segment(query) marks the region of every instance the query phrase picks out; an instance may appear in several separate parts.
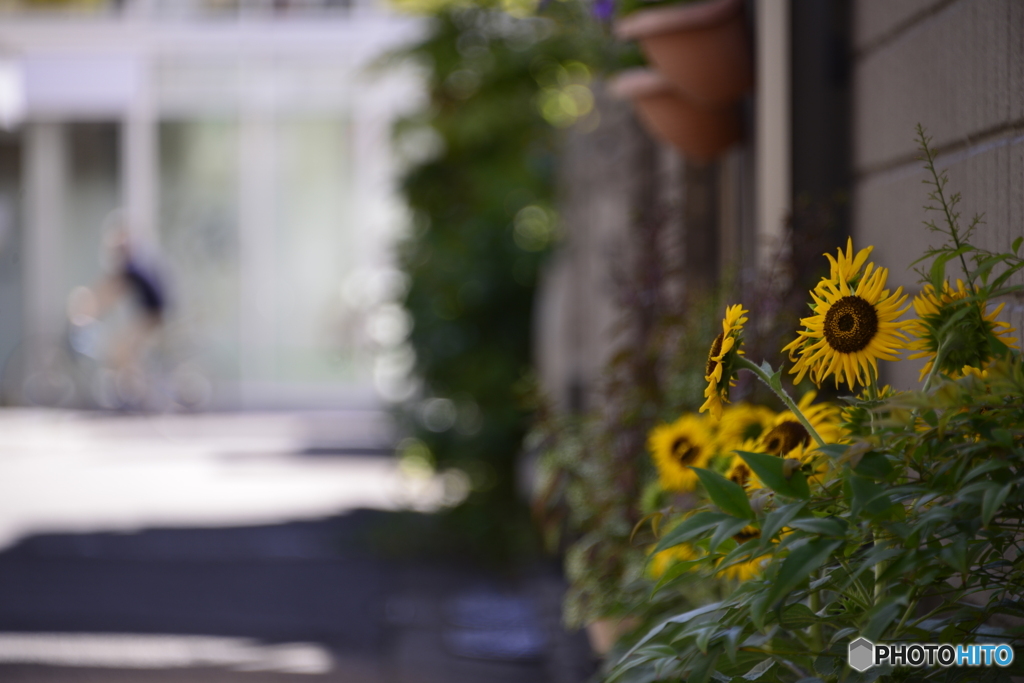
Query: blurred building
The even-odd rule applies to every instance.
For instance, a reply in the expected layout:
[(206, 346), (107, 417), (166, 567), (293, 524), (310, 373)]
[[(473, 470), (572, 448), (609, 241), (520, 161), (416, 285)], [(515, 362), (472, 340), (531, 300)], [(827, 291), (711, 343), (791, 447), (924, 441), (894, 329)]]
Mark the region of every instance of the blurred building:
[(33, 371), (27, 350), (89, 343), (74, 337), (66, 310), (70, 292), (100, 279), (105, 267), (104, 234), (122, 219), (137, 243), (163, 262), (171, 313), (159, 353), (162, 373), (189, 372), (198, 406), (240, 407), (372, 401), (380, 393), (401, 392), (403, 319), (394, 301), (402, 284), (391, 264), (390, 245), (404, 220), (393, 193), (395, 163), (389, 132), (395, 117), (418, 106), (419, 91), (416, 73), (382, 67), (382, 58), (420, 33), (419, 22), (392, 15), (370, 0), (14, 0), (0, 1), (0, 355), (4, 363), (6, 402), (103, 403), (102, 388), (51, 378), (40, 400), (16, 384)]

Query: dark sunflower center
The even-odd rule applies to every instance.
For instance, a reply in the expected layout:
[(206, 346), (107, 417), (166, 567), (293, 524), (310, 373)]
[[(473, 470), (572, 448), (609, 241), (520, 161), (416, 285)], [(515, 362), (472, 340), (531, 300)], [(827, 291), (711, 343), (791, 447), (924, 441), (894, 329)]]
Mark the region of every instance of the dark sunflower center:
[(710, 376), (718, 364), (718, 361), (712, 359), (720, 354), (724, 340), (724, 333), (719, 333), (713, 342), (710, 349), (706, 366), (706, 376)]
[(680, 464), (684, 466), (688, 466), (695, 462), (700, 454), (700, 448), (692, 443), (684, 437), (679, 437), (672, 443), (671, 452)]
[(750, 540), (761, 537), (761, 532), (753, 526), (747, 526), (732, 537), (737, 543), (741, 544)]
[(801, 423), (793, 421), (785, 421), (771, 429), (765, 437), (764, 442), (766, 451), (771, 454), (781, 456), (802, 444), (806, 446), (810, 444), (810, 435)]
[(742, 487), (745, 487), (750, 478), (751, 472), (749, 468), (744, 464), (738, 464), (729, 477), (730, 481)]
[(875, 336), (878, 330), (878, 317), (874, 306), (864, 299), (855, 295), (849, 295), (841, 298), (832, 305), (825, 317), (823, 330), (826, 341), (833, 350), (842, 353), (852, 353), (864, 349)]

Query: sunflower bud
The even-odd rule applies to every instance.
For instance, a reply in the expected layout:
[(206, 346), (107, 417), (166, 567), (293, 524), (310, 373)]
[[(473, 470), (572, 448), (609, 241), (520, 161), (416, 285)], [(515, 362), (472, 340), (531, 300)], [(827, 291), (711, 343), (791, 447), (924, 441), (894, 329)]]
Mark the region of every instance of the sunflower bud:
[(750, 505), (755, 515), (759, 515), (767, 509), (774, 502), (774, 492), (769, 489), (758, 489), (750, 494)]

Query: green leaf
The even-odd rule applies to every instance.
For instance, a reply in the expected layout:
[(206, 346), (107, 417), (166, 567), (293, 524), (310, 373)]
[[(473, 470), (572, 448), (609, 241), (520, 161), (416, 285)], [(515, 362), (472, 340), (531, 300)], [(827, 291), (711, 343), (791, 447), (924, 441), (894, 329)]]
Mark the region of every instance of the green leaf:
[(888, 459), (884, 454), (875, 451), (871, 451), (863, 455), (860, 461), (854, 469), (855, 473), (875, 479), (884, 479), (894, 470)]
[(802, 501), (782, 506), (771, 512), (766, 516), (762, 524), (762, 544), (766, 544), (770, 542), (778, 532), (803, 510), (807, 502)]
[(833, 461), (837, 460), (843, 456), (849, 448), (849, 444), (826, 444), (823, 446), (818, 446), (816, 449), (828, 455)]
[(964, 573), (968, 572), (967, 545), (967, 539), (963, 536), (957, 535), (949, 545), (944, 546), (939, 553), (939, 557), (947, 564), (959, 572)]
[(718, 628), (718, 624), (711, 624), (696, 630), (696, 636), (694, 639), (694, 644), (701, 653), (706, 655), (708, 652), (708, 644), (713, 633), (717, 632)]
[[(835, 672), (837, 667), (838, 661), (836, 657), (822, 655), (816, 658), (814, 662), (814, 668), (816, 672), (824, 676), (832, 676)], [(804, 683), (813, 680), (821, 680), (819, 679), (801, 679), (800, 683)]]
[(743, 627), (739, 626), (733, 626), (725, 632), (723, 639), (723, 643), (725, 647), (726, 653), (730, 661), (735, 664), (737, 657), (737, 653), (739, 641), (743, 633)]
[(718, 526), (710, 541), (708, 550), (713, 553), (722, 542), (738, 533), (749, 524), (750, 520), (742, 519), (731, 517), (727, 520), (723, 520)]
[(982, 505), (982, 523), (987, 526), (994, 515), (1006, 500), (1015, 482), (1010, 482), (1001, 487), (995, 486), (987, 490), (983, 496)]
[(929, 272), (929, 281), (935, 290), (941, 292), (942, 290), (942, 284), (945, 279), (945, 269), (946, 263), (955, 256), (950, 253), (943, 253), (935, 257)]
[(838, 630), (833, 634), (829, 642), (829, 646), (839, 642), (845, 640), (851, 636), (858, 633), (859, 629), (852, 627), (847, 627)]
[(868, 620), (861, 632), (861, 636), (876, 643), (886, 630), (904, 609), (905, 598), (899, 597), (884, 600), (873, 608), (868, 614)]
[(607, 679), (606, 683), (612, 683), (621, 677), (632, 669), (648, 664), (650, 660), (647, 658), (634, 657), (627, 662), (628, 654), (617, 662), (612, 672)]
[(769, 658), (755, 666), (742, 677), (744, 679), (750, 681), (756, 681), (761, 679), (772, 667), (775, 663), (775, 660)]
[(702, 559), (691, 560), (678, 562), (668, 567), (653, 589), (651, 595), (652, 597), (661, 590), (680, 581), (684, 577), (688, 577), (707, 560)]
[(785, 607), (780, 618), (780, 623), (784, 628), (791, 629), (801, 629), (821, 621), (821, 618), (816, 615), (807, 605), (797, 602)]
[(677, 624), (685, 624), (696, 618), (718, 610), (722, 604), (721, 602), (716, 602), (676, 615), (669, 617), (653, 628), (632, 647), (623, 657), (620, 661), (625, 661), (641, 647), (645, 645), (670, 625)]
[(1005, 255), (999, 254), (980, 260), (973, 272), (973, 277), (980, 279), (983, 283), (987, 283), (991, 272), (994, 267), (1000, 263), (1005, 262)]
[(844, 481), (844, 488), (848, 487), (848, 492), (851, 502), (851, 515), (855, 517), (862, 512), (872, 517), (879, 516), (887, 512), (893, 505), (886, 489), (868, 478), (852, 474)]
[(697, 663), (690, 671), (689, 675), (686, 679), (687, 683), (706, 683), (710, 678), (722, 653), (723, 647), (719, 645), (710, 650), (705, 656), (699, 657)]
[(1005, 614), (1011, 615), (1020, 619), (1024, 618), (1024, 602), (1007, 599), (1002, 599), (990, 604), (987, 608), (989, 612)]
[[(678, 667), (676, 658), (661, 657), (654, 660), (654, 667), (653, 671), (655, 680), (666, 678), (669, 674), (667, 673), (670, 669), (675, 671)], [(643, 672), (639, 680), (643, 680), (648, 677), (644, 676), (647, 672)], [(638, 679), (634, 678), (628, 683), (636, 683)]]
[(840, 518), (829, 518), (805, 517), (792, 520), (788, 525), (794, 528), (825, 536), (840, 537), (845, 537), (847, 529), (847, 525), (846, 521)]
[(656, 643), (658, 644), (647, 645), (636, 653), (636, 655), (641, 657), (653, 655), (656, 656), (670, 657), (674, 658), (678, 653), (674, 647), (665, 643)]
[[(992, 292), (992, 296), (996, 296), (998, 293), (998, 288), (1002, 286), (1007, 280), (1024, 267), (1024, 261), (1007, 268), (991, 283)], [(1015, 289), (1013, 286), (1007, 289)]]
[(752, 539), (736, 547), (721, 559), (716, 565), (716, 571), (724, 569), (742, 560), (744, 561), (756, 552), (759, 544), (759, 539)]
[(701, 534), (724, 520), (733, 519), (730, 515), (717, 512), (703, 511), (695, 514), (682, 522), (666, 533), (656, 546), (651, 556), (661, 551), (681, 544)]
[(1012, 431), (1002, 428), (995, 428), (991, 430), (992, 437), (996, 442), (1005, 447), (1011, 449), (1014, 447), (1014, 436)]
[(987, 490), (994, 488), (999, 489), (999, 483), (989, 480), (980, 480), (964, 486), (957, 492), (955, 497), (957, 501), (969, 502), (980, 505), (981, 498)]
[(814, 571), (820, 567), (834, 550), (842, 545), (842, 541), (821, 538), (810, 542), (792, 551), (784, 561), (779, 571), (770, 593), (769, 603), (774, 604), (794, 589)]
[(1021, 245), (1024, 240), (1024, 236), (1016, 238), (1013, 242), (1011, 246), (1013, 253), (1017, 253)]
[(755, 516), (744, 489), (736, 483), (730, 481), (720, 474), (711, 470), (694, 467), (693, 469), (700, 479), (713, 503), (723, 511), (735, 517), (753, 520)]
[(784, 496), (807, 500), (810, 496), (810, 491), (804, 474), (798, 470), (793, 472), (789, 478), (785, 477), (784, 460), (778, 457), (761, 453), (755, 453), (743, 451), (735, 451), (758, 476), (765, 485)]
[[(1002, 460), (995, 459), (988, 460), (972, 469), (962, 480), (961, 483), (965, 484), (977, 477), (995, 470), (1008, 468), (1009, 464)], [(993, 430), (994, 437), (996, 430)]]
[(764, 630), (767, 612), (770, 605), (768, 598), (770, 597), (768, 591), (760, 590), (754, 597), (750, 605), (750, 610), (751, 620), (757, 630)]

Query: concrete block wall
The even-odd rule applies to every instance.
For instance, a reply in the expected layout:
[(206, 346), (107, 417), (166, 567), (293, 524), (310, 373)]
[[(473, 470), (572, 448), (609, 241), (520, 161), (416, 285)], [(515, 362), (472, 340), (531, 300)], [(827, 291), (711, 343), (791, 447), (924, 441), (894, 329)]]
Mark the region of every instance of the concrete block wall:
[[(966, 224), (975, 213), (985, 214), (985, 224), (978, 228), (974, 243), (993, 250), (1004, 250), (1018, 236), (1024, 235), (1024, 3), (1014, 0), (855, 0), (853, 7), (853, 132), (853, 234), (856, 246), (875, 245), (874, 260), (890, 269), (890, 283), (916, 294), (918, 277), (908, 266), (941, 237), (929, 232), (921, 221), (940, 216), (923, 211), (928, 191), (915, 140), (915, 124), (924, 124), (939, 155), (937, 165), (949, 173), (949, 192), (962, 192), (962, 223)], [(915, 385), (920, 363), (889, 364), (887, 381), (903, 388)], [(1024, 337), (1024, 296), (1008, 299), (1004, 316)], [(957, 272), (950, 264), (946, 274), (955, 277)]]

